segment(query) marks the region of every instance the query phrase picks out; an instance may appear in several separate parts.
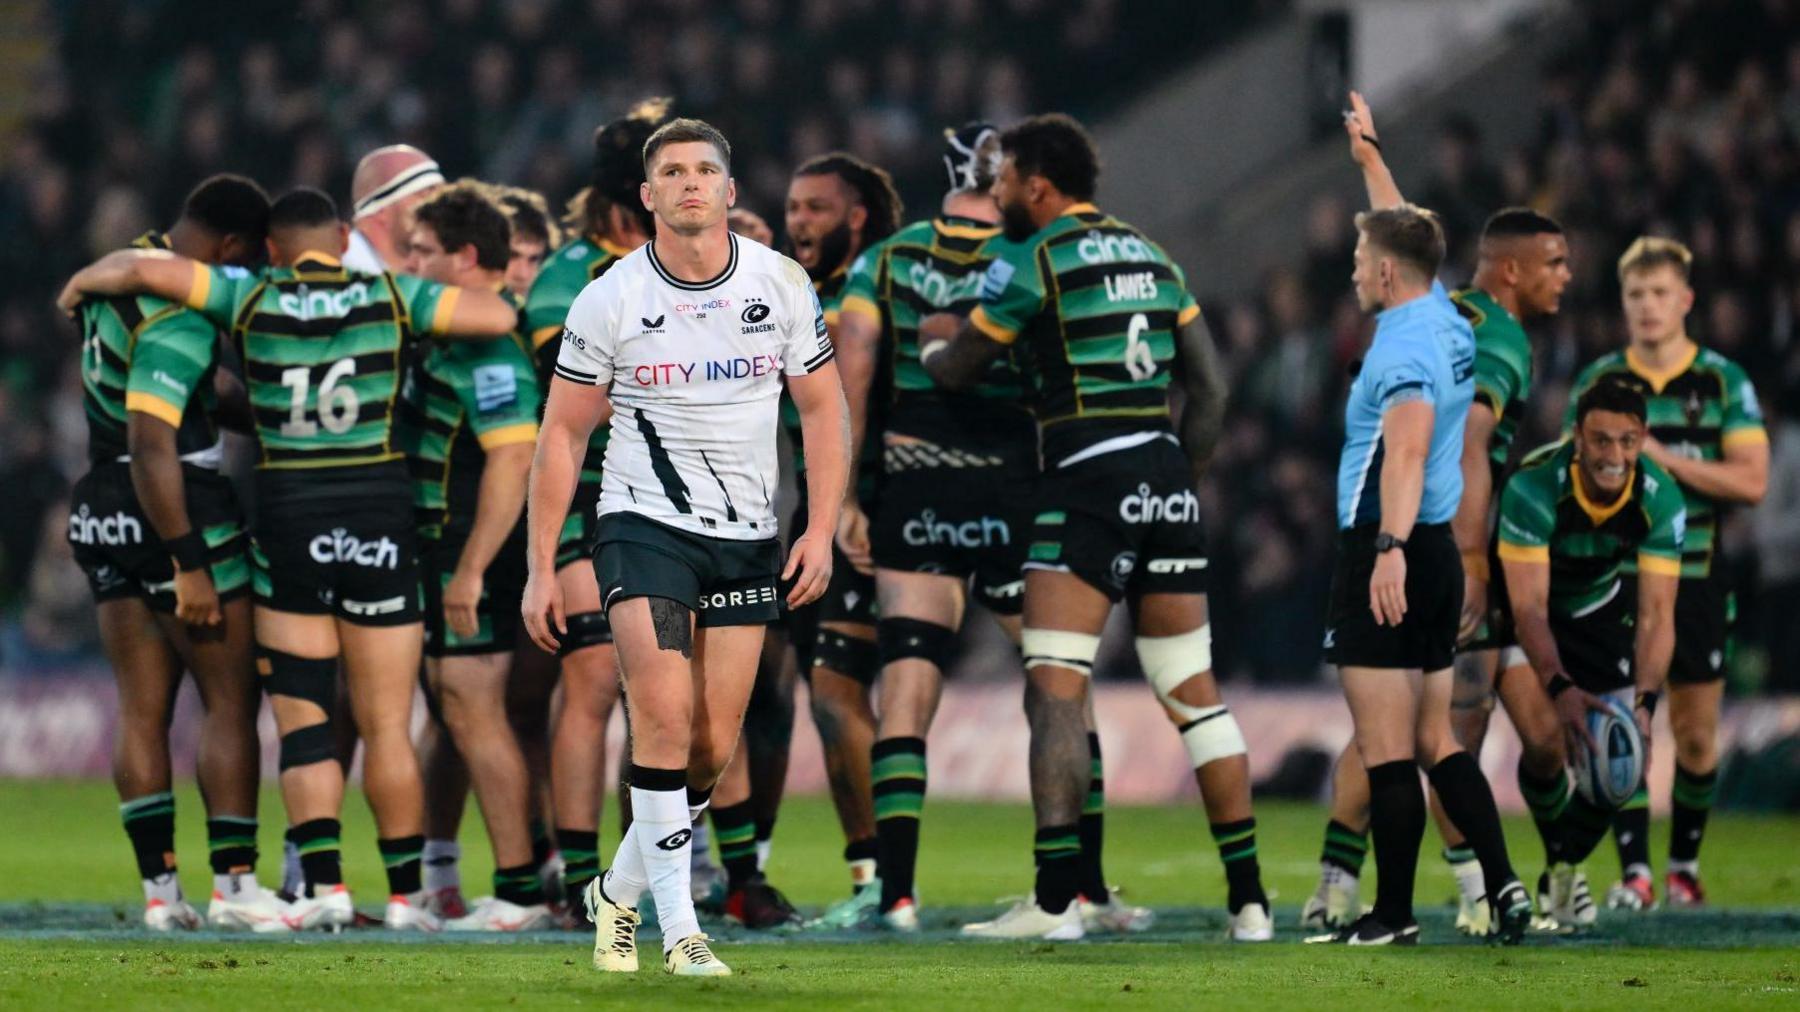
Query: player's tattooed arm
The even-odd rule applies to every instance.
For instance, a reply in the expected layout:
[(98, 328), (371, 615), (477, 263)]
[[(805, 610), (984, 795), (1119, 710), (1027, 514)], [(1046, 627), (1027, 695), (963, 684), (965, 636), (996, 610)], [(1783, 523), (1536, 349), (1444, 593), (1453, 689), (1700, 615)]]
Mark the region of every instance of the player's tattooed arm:
[(1181, 443), (1190, 460), (1197, 479), (1203, 475), (1213, 455), (1223, 428), (1228, 391), (1222, 365), (1217, 354), (1215, 343), (1203, 315), (1198, 315), (1187, 324), (1176, 327), (1175, 337), (1178, 350), (1176, 378), (1185, 397), (1179, 427)]
[(692, 613), (681, 603), (668, 598), (650, 597), (647, 602), (658, 649), (680, 652), (683, 658), (692, 660)]
[(964, 390), (974, 386), (986, 372), (993, 361), (1005, 351), (1005, 346), (989, 337), (964, 319), (952, 314), (938, 313), (926, 317), (920, 322), (921, 364), (936, 384), (947, 389)]
[(162, 250), (127, 249), (111, 253), (77, 272), (68, 282), (56, 302), (65, 313), (72, 313), (85, 297), (134, 294), (151, 294), (179, 303), (185, 303), (194, 289), (197, 268), (203, 269), (196, 261)]

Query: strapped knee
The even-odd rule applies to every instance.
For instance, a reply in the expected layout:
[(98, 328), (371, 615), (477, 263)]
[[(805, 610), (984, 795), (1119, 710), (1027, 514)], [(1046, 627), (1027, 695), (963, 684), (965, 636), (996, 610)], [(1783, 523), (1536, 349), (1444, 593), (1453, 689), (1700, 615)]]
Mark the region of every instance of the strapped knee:
[(1211, 670), (1212, 664), (1210, 623), (1186, 633), (1163, 637), (1137, 637), (1135, 643), (1140, 662), (1146, 677), (1159, 699), (1186, 725), (1214, 708), (1193, 706), (1176, 699), (1174, 693), (1181, 685), (1195, 676)]
[(1198, 769), (1216, 760), (1247, 754), (1247, 745), (1238, 725), (1226, 706), (1220, 705), (1196, 709), (1197, 716), (1181, 725), (1180, 734), (1193, 768)]
[(1070, 631), (1029, 628), (1023, 629), (1021, 643), (1026, 670), (1036, 667), (1049, 666), (1071, 669), (1084, 676), (1090, 676), (1100, 643), (1100, 636)]
[(279, 769), (284, 772), (292, 768), (328, 761), (336, 761), (336, 744), (331, 722), (327, 721), (303, 727), (282, 735), (280, 739), (279, 756)]
[(880, 670), (881, 656), (876, 643), (827, 628), (821, 628), (817, 631), (810, 665), (828, 669), (866, 686), (873, 683)]
[(584, 648), (612, 643), (612, 634), (604, 612), (594, 611), (572, 614), (565, 617), (566, 633), (560, 642), (559, 656), (565, 656)]
[(918, 658), (937, 666), (941, 672), (946, 669), (953, 655), (956, 633), (953, 629), (936, 623), (904, 617), (880, 618), (877, 627), (877, 637), (881, 664), (886, 665), (903, 659)]
[(329, 718), (337, 699), (337, 661), (332, 658), (304, 658), (268, 648), (257, 647), (258, 673), (263, 677), (265, 691), (271, 695), (282, 695), (313, 703), (321, 708)]

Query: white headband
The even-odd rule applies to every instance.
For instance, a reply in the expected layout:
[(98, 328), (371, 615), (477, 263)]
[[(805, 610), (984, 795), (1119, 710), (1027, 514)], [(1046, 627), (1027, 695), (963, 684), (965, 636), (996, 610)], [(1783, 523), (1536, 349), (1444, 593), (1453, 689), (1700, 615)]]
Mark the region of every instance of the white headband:
[(394, 203), (412, 194), (444, 184), (445, 179), (437, 163), (427, 160), (405, 171), (355, 204), (354, 217), (359, 219), (379, 212)]

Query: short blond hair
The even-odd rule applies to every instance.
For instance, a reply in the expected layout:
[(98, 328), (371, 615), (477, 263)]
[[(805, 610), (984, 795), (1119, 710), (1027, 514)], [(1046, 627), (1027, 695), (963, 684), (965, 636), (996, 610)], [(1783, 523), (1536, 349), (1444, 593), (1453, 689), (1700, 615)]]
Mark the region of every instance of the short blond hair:
[(1622, 283), (1629, 274), (1665, 266), (1673, 268), (1685, 282), (1689, 280), (1693, 255), (1690, 249), (1682, 243), (1670, 238), (1655, 236), (1641, 236), (1634, 241), (1619, 259), (1617, 267), (1618, 278)]

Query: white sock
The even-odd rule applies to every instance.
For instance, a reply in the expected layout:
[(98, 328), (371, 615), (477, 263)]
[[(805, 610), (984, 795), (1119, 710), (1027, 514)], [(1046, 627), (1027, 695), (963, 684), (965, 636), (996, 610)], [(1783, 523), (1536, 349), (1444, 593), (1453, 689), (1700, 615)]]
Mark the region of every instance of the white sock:
[[(677, 941), (700, 931), (691, 895), (690, 864), (692, 831), (685, 785), (672, 790), (653, 790), (635, 786), (631, 788), (633, 825), (650, 889), (655, 899), (666, 953)], [(686, 771), (650, 771), (683, 778)]]
[[(1652, 878), (1653, 874), (1650, 866), (1641, 862), (1629, 865), (1624, 871), (1624, 877), (1629, 878), (1633, 877)], [(1671, 870), (1676, 870), (1671, 864)], [(1697, 862), (1695, 868), (1697, 869)]]
[(643, 894), (648, 888), (642, 855), (638, 847), (637, 824), (635, 820), (622, 839), (609, 868), (603, 873), (602, 890), (606, 897), (614, 903), (633, 908), (637, 907)]
[(877, 861), (873, 859), (860, 859), (848, 862), (853, 887), (860, 887), (871, 883), (877, 875)]
[(428, 892), (436, 892), (444, 889), (455, 888), (460, 889), (460, 847), (457, 841), (444, 839), (427, 839), (422, 853), (423, 869), (423, 888)]
[(261, 888), (254, 871), (249, 872), (218, 874), (213, 875), (215, 893), (227, 900), (234, 901), (253, 899), (259, 895)]
[[(702, 869), (711, 867), (711, 856), (710, 825), (705, 813), (706, 806), (702, 805), (697, 813), (696, 811), (691, 819), (692, 833), (690, 866), (695, 869)], [(690, 811), (695, 810), (690, 805)]]
[(297, 845), (293, 841), (289, 840), (284, 843), (282, 874), (282, 892), (292, 896), (304, 895), (306, 891), (302, 866)]
[(1359, 878), (1338, 865), (1328, 862), (1321, 862), (1321, 887), (1335, 886), (1348, 889), (1355, 889), (1359, 884)]
[(180, 902), (183, 898), (178, 876), (174, 871), (169, 871), (143, 881), (143, 889), (146, 902), (158, 900), (169, 903)]
[[(1698, 879), (1699, 873), (1699, 863), (1697, 859), (1690, 861), (1681, 861), (1669, 860), (1667, 869), (1670, 874), (1685, 873)], [(1646, 866), (1634, 865), (1634, 867), (1643, 867), (1646, 877), (1651, 873)]]
[(1456, 879), (1462, 898), (1471, 903), (1479, 903), (1486, 895), (1485, 880), (1478, 859), (1458, 862), (1450, 862), (1450, 866)]
[(772, 840), (756, 840), (755, 846), (757, 858), (757, 865), (758, 871), (763, 871), (766, 865), (767, 861), (772, 849)]

